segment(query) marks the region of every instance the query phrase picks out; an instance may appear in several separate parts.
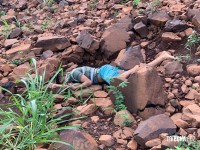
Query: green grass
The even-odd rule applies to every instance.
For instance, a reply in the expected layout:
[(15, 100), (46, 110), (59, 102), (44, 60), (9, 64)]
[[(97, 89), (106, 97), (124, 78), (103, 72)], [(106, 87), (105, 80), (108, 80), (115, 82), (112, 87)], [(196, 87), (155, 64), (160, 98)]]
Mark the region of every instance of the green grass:
[(140, 2), (140, 0), (133, 0), (133, 3), (132, 1), (133, 6), (138, 6), (138, 5)]
[(200, 141), (198, 140), (190, 140), (186, 141), (180, 141), (177, 147), (176, 145), (174, 148), (169, 148), (165, 150), (199, 150), (200, 148)]
[[(54, 101), (56, 96), (50, 91), (48, 89), (49, 86), (53, 81), (59, 72), (61, 72), (61, 68), (57, 71), (50, 81), (46, 82), (44, 80), (45, 74), (45, 70), (42, 75), (39, 75), (36, 66), (36, 60), (32, 58), (32, 64), (34, 67), (35, 76), (33, 77), (28, 72), (25, 77), (18, 81), (20, 81), (25, 85), (26, 89), (22, 94), (14, 94), (10, 97), (10, 101), (14, 103), (7, 106), (6, 105), (7, 109), (0, 108), (0, 117), (1, 115), (0, 124), (0, 149), (3, 150), (7, 149), (10, 150), (31, 150), (35, 149), (38, 144), (49, 143), (55, 142), (64, 144), (69, 145), (71, 148), (72, 146), (64, 142), (58, 141), (58, 131), (66, 129), (78, 128), (74, 126), (67, 126), (59, 127), (57, 124), (63, 123), (63, 118), (72, 114), (67, 114), (55, 119), (53, 116), (54, 112)], [(61, 89), (57, 94), (63, 93), (66, 89)], [(14, 106), (18, 110), (18, 114), (13, 108)]]
[(191, 54), (191, 52), (196, 46), (200, 41), (200, 35), (196, 32), (195, 31), (190, 35), (188, 36), (187, 41), (185, 45), (185, 48), (190, 51), (190, 56)]
[(0, 31), (0, 35), (3, 35), (5, 37), (3, 38), (8, 38), (8, 37), (12, 31), (11, 27), (5, 19), (2, 19), (3, 25), (4, 23), (2, 30)]

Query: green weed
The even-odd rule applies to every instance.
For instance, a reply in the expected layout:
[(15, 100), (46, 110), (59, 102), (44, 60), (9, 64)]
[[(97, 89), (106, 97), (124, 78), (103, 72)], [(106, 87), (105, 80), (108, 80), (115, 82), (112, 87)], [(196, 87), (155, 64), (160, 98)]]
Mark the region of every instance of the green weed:
[[(126, 110), (127, 108), (124, 104), (125, 99), (122, 93), (119, 89), (119, 88), (123, 88), (126, 87), (128, 82), (126, 81), (125, 81), (121, 83), (117, 86), (110, 86), (112, 85), (107, 86), (108, 91), (113, 93), (113, 94), (115, 98), (115, 110), (118, 111), (122, 110)], [(111, 81), (112, 83), (112, 80)]]
[(6, 16), (6, 12), (4, 11), (0, 11), (0, 17), (4, 16), (5, 14)]
[(41, 26), (42, 30), (48, 29), (49, 28), (51, 24), (51, 20), (49, 19), (47, 19), (43, 21), (42, 22)]
[(3, 24), (4, 24), (2, 29), (0, 33), (1, 36), (2, 34), (5, 38), (9, 38), (8, 37), (12, 31), (11, 27), (5, 19), (2, 19)]
[[(49, 85), (51, 84), (57, 75), (61, 70), (60, 68), (51, 79), (47, 82), (45, 82), (45, 70), (42, 75), (39, 75), (36, 67), (36, 63), (35, 59), (32, 59), (32, 64), (34, 67), (35, 77), (31, 76), (28, 72), (25, 77), (20, 80), (25, 86), (26, 90), (21, 94), (15, 94), (9, 93), (13, 95), (9, 99), (14, 103), (11, 104), (5, 109), (0, 108), (0, 117), (1, 115), (0, 124), (0, 149), (5, 150), (3, 149), (16, 150), (34, 150), (38, 144), (51, 143), (57, 142), (62, 144), (69, 145), (73, 149), (71, 145), (57, 140), (58, 136), (57, 131), (68, 129), (77, 128), (73, 126), (67, 126), (59, 127), (56, 125), (63, 122), (62, 118), (71, 115), (69, 114), (63, 115), (63, 116), (55, 119), (53, 113), (54, 115), (54, 109), (53, 105), (56, 96), (52, 92), (48, 90)], [(62, 94), (67, 88), (66, 89), (62, 89), (56, 94)], [(12, 107), (13, 105), (18, 111), (13, 110)]]
[(175, 61), (182, 62), (189, 62), (191, 59), (191, 55), (189, 54), (185, 55), (183, 55), (177, 56), (175, 57)]
[(176, 145), (175, 148), (172, 149), (172, 148), (165, 149), (168, 150), (199, 150), (200, 148), (200, 141), (196, 140), (189, 140), (187, 141), (180, 141), (177, 147)]
[(196, 32), (194, 30), (193, 34), (189, 35), (187, 41), (185, 45), (185, 48), (190, 51), (190, 56), (192, 52), (192, 49), (194, 49), (196, 45), (200, 42), (200, 35)]
[(133, 0), (133, 3), (132, 1), (133, 6), (138, 6), (138, 5), (140, 2), (140, 0)]
[(126, 118), (125, 119), (123, 122), (123, 125), (127, 127), (132, 125), (133, 122), (130, 120)]
[(43, 0), (43, 4), (50, 6), (54, 4), (56, 2), (53, 0)]

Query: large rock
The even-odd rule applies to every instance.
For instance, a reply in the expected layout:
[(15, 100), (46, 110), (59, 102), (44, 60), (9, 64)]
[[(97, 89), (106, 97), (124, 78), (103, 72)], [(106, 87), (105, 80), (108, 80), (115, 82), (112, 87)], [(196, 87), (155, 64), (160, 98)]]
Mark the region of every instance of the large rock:
[(40, 47), (44, 49), (44, 50), (48, 50), (57, 51), (62, 50), (70, 46), (71, 46), (71, 44), (68, 38), (67, 38), (63, 36), (48, 36), (44, 37), (39, 37), (35, 45), (35, 47)]
[(144, 62), (144, 60), (140, 46), (139, 45), (137, 46), (133, 46), (126, 49), (121, 50), (116, 60), (115, 59), (115, 63), (117, 64), (117, 66), (124, 70), (128, 70), (139, 64)]
[[(96, 142), (93, 138), (92, 136), (85, 132), (80, 130), (81, 129), (68, 129), (70, 130), (65, 130), (60, 133), (60, 138), (59, 140), (66, 143), (70, 144), (75, 148), (73, 149), (79, 150), (98, 150), (98, 146)], [(55, 150), (53, 149), (62, 150), (74, 150), (68, 146), (63, 144), (58, 143), (54, 143), (50, 148), (50, 150)]]
[(92, 54), (96, 52), (96, 51), (99, 47), (99, 41), (95, 40), (88, 32), (87, 30), (83, 30), (83, 32), (82, 30), (80, 34), (76, 39), (76, 40), (80, 47), (84, 49), (90, 53)]
[(168, 133), (169, 136), (174, 134), (176, 131), (176, 126), (173, 122), (167, 115), (163, 114), (155, 116), (154, 116), (140, 123), (134, 133), (136, 142), (140, 144), (142, 146), (144, 146), (146, 142), (152, 139), (158, 138), (161, 133)]
[(197, 13), (192, 19), (192, 23), (198, 28), (200, 27), (200, 13)]
[(181, 20), (175, 19), (174, 20), (170, 20), (166, 22), (165, 27), (164, 29), (169, 32), (179, 32), (183, 31), (188, 28), (188, 26), (186, 22)]
[(183, 114), (182, 118), (184, 118), (184, 116), (188, 118), (192, 124), (194, 126), (192, 127), (196, 127), (199, 128), (200, 126), (200, 108), (197, 104), (193, 104), (188, 106), (184, 108), (183, 109)]
[(106, 29), (102, 36), (101, 41), (101, 51), (104, 52), (105, 57), (109, 57), (123, 49), (127, 47), (127, 42), (130, 42), (130, 33), (127, 31), (131, 31), (132, 27), (131, 19), (132, 20), (129, 16), (128, 16), (126, 16), (123, 18), (115, 24)]
[(149, 14), (148, 18), (150, 22), (150, 23), (154, 24), (158, 26), (164, 26), (165, 24), (170, 18), (166, 11), (156, 11), (154, 12), (150, 14)]
[[(160, 76), (158, 74), (156, 70), (151, 68), (151, 67), (144, 65), (146, 66), (141, 66), (140, 70), (139, 70), (135, 73), (129, 77), (127, 86), (121, 89), (121, 91), (125, 97), (125, 103), (127, 107), (130, 112), (137, 112), (137, 110), (142, 110), (148, 105), (152, 105), (150, 104), (156, 105), (160, 105), (164, 106), (165, 102), (167, 98), (163, 88), (163, 83)], [(112, 84), (110, 85), (114, 85), (116, 86), (120, 84), (120, 83), (125, 80), (119, 78), (115, 78), (115, 81), (110, 83)], [(112, 99), (114, 99), (113, 96)]]

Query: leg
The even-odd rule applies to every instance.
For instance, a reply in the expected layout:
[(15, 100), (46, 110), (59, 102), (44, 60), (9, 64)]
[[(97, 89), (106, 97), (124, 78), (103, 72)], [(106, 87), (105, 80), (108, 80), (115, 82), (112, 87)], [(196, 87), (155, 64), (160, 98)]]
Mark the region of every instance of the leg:
[(136, 66), (129, 70), (124, 72), (121, 74), (120, 73), (120, 77), (127, 79), (130, 75), (138, 71), (139, 69), (139, 65), (136, 65)]
[(156, 59), (146, 65), (153, 67), (153, 68), (157, 66), (163, 61), (167, 59), (174, 59), (174, 57), (170, 55), (170, 54), (165, 51), (163, 51), (160, 56), (156, 58)]

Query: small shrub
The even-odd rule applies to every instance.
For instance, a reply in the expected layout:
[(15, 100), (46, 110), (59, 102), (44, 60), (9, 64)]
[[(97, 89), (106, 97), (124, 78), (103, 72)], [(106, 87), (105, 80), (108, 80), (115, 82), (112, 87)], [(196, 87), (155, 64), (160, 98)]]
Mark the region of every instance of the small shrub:
[(128, 82), (126, 81), (125, 81), (121, 83), (116, 87), (117, 86), (107, 86), (107, 90), (108, 88), (109, 92), (112, 92), (115, 98), (115, 110), (118, 111), (122, 110), (126, 110), (127, 108), (124, 104), (125, 99), (122, 93), (119, 89), (119, 88), (123, 88), (126, 87)]
[(138, 6), (138, 5), (140, 2), (140, 0), (133, 0), (133, 3), (132, 1), (133, 6)]
[(195, 49), (195, 47), (200, 41), (200, 35), (196, 32), (194, 31), (190, 36), (189, 34), (187, 41), (185, 45), (185, 48), (190, 51), (190, 56), (191, 54), (191, 52), (194, 47)]
[(200, 141), (196, 140), (190, 140), (186, 141), (180, 141), (177, 147), (176, 145), (173, 149), (171, 148), (165, 149), (168, 150), (199, 150), (200, 148)]
[(8, 38), (8, 37), (12, 31), (11, 27), (5, 19), (2, 19), (3, 23), (4, 24), (2, 29), (0, 33), (2, 35), (6, 38)]
[[(55, 142), (67, 145), (73, 149), (71, 145), (57, 140), (58, 136), (57, 131), (68, 129), (76, 128), (78, 127), (68, 126), (60, 127), (56, 126), (64, 121), (61, 119), (71, 114), (64, 115), (58, 118), (54, 118), (54, 101), (56, 96), (52, 92), (47, 90), (49, 86), (61, 70), (59, 69), (49, 82), (44, 81), (45, 76), (45, 72), (40, 76), (36, 68), (36, 63), (35, 59), (32, 59), (32, 63), (34, 67), (35, 76), (33, 77), (28, 72), (26, 77), (19, 80), (25, 85), (26, 89), (22, 94), (13, 94), (8, 91), (6, 91), (13, 95), (9, 99), (15, 103), (9, 105), (6, 110), (0, 107), (0, 113), (1, 117), (0, 122), (0, 149), (18, 150), (34, 150), (38, 144), (50, 143)], [(58, 94), (62, 93), (67, 89), (61, 89)], [(18, 111), (13, 110), (12, 106), (16, 108)]]
[(126, 118), (123, 123), (123, 125), (127, 127), (132, 125), (133, 122), (130, 120)]

